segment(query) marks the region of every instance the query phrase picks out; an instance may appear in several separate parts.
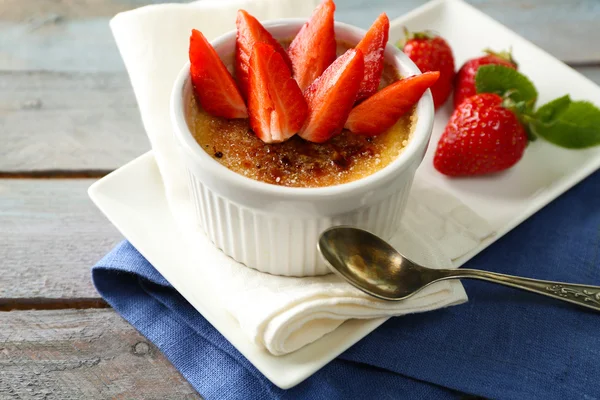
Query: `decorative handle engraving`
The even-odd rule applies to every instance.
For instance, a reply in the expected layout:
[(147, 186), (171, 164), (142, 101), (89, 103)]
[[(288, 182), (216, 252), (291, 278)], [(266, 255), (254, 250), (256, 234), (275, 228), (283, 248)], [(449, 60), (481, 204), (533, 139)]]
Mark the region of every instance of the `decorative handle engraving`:
[(583, 288), (574, 287), (570, 286), (566, 286), (562, 284), (555, 284), (547, 287), (546, 286), (546, 290), (559, 296), (564, 298), (568, 298), (570, 297), (574, 299), (586, 302), (590, 302), (596, 304), (600, 307), (600, 291), (593, 291)]
[(600, 311), (600, 286), (583, 285), (561, 282), (547, 281), (513, 276), (480, 270), (463, 269), (462, 268), (450, 270), (436, 270), (436, 280), (462, 278), (478, 279), (501, 284), (551, 297), (579, 305), (585, 307)]

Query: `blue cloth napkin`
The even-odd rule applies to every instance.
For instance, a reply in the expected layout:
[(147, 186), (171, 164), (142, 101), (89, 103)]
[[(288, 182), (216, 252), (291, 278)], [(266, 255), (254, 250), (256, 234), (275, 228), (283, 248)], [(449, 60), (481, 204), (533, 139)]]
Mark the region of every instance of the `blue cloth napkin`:
[[(461, 398), (464, 393), (499, 399), (600, 399), (600, 314), (536, 295), (479, 281), (463, 281), (470, 300), (467, 304), (436, 311), (391, 319), (307, 380), (287, 391), (277, 388), (266, 379), (217, 331), (170, 286), (168, 282), (127, 242), (123, 242), (93, 267), (92, 276), (97, 289), (111, 306), (159, 348), (205, 399), (432, 399)], [(599, 171), (543, 209), (464, 266), (536, 278), (600, 285), (600, 173)]]

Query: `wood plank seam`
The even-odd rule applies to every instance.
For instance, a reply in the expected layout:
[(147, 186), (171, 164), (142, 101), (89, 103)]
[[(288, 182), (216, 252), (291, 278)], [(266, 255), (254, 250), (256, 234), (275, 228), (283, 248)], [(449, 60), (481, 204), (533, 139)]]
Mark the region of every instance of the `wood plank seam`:
[(58, 299), (38, 297), (33, 297), (31, 298), (0, 298), (0, 312), (4, 312), (26, 310), (48, 310), (71, 309), (96, 309), (111, 308), (102, 298), (84, 298), (62, 299)]
[(0, 179), (90, 179), (88, 178), (98, 179), (103, 177), (112, 172), (113, 170), (94, 169), (90, 170), (82, 169), (84, 170), (60, 170), (48, 169), (50, 170), (14, 171), (0, 171)]

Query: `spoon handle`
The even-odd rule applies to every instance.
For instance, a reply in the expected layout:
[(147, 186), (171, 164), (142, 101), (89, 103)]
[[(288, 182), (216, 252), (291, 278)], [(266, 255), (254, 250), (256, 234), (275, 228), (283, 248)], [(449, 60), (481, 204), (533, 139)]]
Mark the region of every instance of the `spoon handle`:
[(482, 270), (464, 269), (449, 269), (445, 270), (438, 270), (441, 276), (437, 279), (442, 280), (460, 278), (479, 279), (512, 287), (532, 292), (575, 304), (585, 307), (600, 311), (600, 286), (596, 286), (539, 280), (496, 273)]

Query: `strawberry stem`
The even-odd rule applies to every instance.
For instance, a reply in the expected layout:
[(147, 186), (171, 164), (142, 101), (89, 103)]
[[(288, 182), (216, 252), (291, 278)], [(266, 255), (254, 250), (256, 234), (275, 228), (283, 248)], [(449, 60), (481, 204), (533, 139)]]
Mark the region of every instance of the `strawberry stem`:
[(408, 41), (413, 39), (422, 40), (432, 39), (440, 35), (436, 32), (431, 30), (422, 31), (418, 32), (410, 32), (406, 26), (404, 26), (403, 29), (404, 34), (404, 38), (397, 41), (396, 46), (402, 49)]
[(512, 56), (512, 47), (511, 49), (510, 47), (508, 51), (503, 51), (497, 52), (492, 50), (488, 48), (487, 48), (482, 51), (488, 55), (492, 55), (503, 59), (509, 62), (515, 66), (515, 67), (519, 67), (517, 63)]
[(536, 121), (535, 117), (532, 116), (528, 114), (524, 114), (519, 117), (519, 118), (525, 129), (529, 142), (537, 141), (537, 137), (533, 131), (532, 127), (532, 123)]
[(516, 102), (510, 97), (516, 90), (509, 90), (504, 94), (503, 99), (502, 106), (508, 109), (514, 113), (525, 130), (529, 141), (533, 141), (537, 140), (537, 136), (532, 132), (531, 125), (536, 119), (530, 112), (531, 108), (526, 101)]
[(429, 31), (415, 32), (411, 36), (415, 39), (432, 39), (437, 36), (433, 31), (431, 31), (427, 30)]

